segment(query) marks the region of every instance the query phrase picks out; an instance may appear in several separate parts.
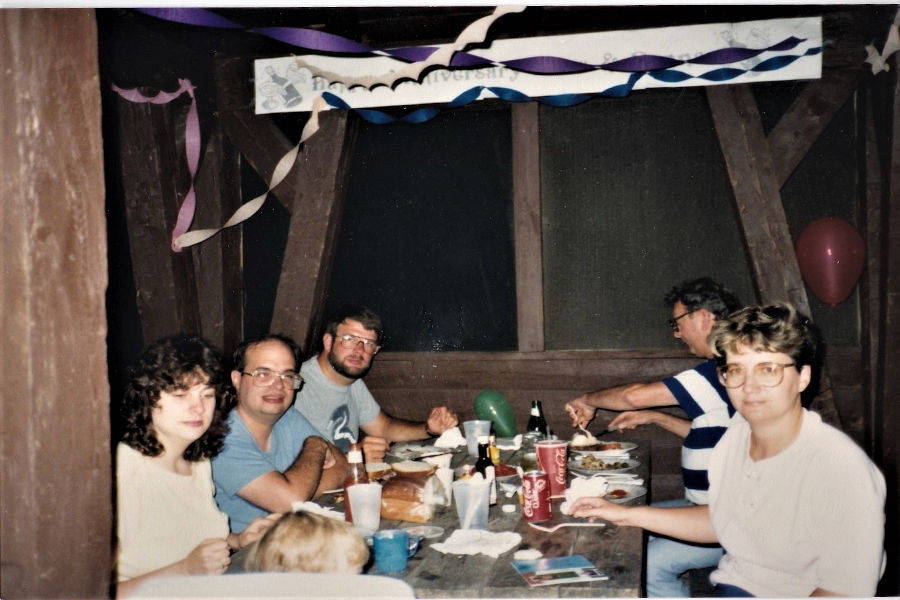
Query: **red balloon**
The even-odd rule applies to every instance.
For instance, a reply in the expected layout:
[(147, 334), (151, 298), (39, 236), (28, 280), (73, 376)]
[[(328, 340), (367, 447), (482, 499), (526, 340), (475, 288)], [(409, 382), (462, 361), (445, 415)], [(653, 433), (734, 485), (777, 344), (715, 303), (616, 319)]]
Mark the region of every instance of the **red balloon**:
[(818, 298), (834, 307), (849, 296), (861, 275), (864, 263), (864, 241), (854, 226), (842, 219), (834, 217), (827, 217), (812, 222), (801, 232), (796, 242), (796, 253), (802, 277), (807, 285)]

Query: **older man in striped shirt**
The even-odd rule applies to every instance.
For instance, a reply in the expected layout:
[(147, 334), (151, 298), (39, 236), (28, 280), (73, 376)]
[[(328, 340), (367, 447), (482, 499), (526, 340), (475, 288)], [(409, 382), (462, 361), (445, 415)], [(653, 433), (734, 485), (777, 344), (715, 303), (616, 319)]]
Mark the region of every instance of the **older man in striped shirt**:
[[(735, 411), (724, 388), (718, 381), (715, 362), (706, 340), (715, 322), (741, 307), (736, 297), (719, 283), (705, 277), (677, 285), (665, 296), (665, 303), (671, 310), (670, 324), (674, 336), (687, 345), (691, 353), (706, 360), (693, 368), (658, 382), (631, 384), (587, 393), (567, 403), (565, 407), (575, 426), (586, 426), (598, 408), (623, 412), (610, 422), (609, 427), (624, 430), (647, 424), (655, 424), (684, 438), (681, 461), (685, 490), (684, 497), (655, 504), (669, 506), (707, 504), (708, 486), (707, 465), (712, 449), (724, 433)], [(688, 597), (690, 592), (678, 577), (687, 570), (717, 565), (723, 553), (720, 546), (698, 545), (650, 535), (647, 550), (647, 596), (652, 597)], [(645, 409), (677, 405), (683, 409), (688, 419), (653, 410)]]

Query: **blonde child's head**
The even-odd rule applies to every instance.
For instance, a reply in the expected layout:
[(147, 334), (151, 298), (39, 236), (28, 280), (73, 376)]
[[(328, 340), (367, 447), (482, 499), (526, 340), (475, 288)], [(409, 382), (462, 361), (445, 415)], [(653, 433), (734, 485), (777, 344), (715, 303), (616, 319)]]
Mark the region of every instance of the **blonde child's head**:
[(250, 549), (246, 563), (246, 571), (270, 571), (285, 572), (289, 571), (359, 573), (369, 558), (369, 550), (365, 541), (355, 528), (349, 523), (306, 511), (297, 511), (284, 514)]

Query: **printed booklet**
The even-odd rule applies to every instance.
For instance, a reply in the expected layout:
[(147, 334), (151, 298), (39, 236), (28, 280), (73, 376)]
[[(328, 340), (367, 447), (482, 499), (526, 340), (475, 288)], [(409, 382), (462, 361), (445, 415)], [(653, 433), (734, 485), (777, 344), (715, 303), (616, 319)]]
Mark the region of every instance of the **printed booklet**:
[(609, 579), (608, 575), (596, 567), (581, 555), (569, 556), (520, 561), (512, 561), (511, 564), (530, 586), (537, 586), (594, 580), (600, 581)]

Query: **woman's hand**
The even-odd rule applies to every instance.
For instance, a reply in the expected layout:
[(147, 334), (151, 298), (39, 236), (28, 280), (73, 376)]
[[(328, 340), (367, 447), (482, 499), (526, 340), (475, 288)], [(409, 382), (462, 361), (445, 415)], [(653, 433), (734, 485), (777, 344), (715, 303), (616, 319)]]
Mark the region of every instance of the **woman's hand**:
[(182, 561), (186, 574), (192, 575), (199, 574), (220, 574), (225, 572), (231, 561), (230, 556), (230, 548), (225, 539), (206, 539), (191, 551)]
[(599, 497), (583, 497), (575, 500), (569, 508), (569, 514), (574, 517), (581, 518), (587, 518), (592, 522), (598, 518), (617, 524), (622, 524), (625, 520), (630, 509), (622, 505), (610, 502)]

